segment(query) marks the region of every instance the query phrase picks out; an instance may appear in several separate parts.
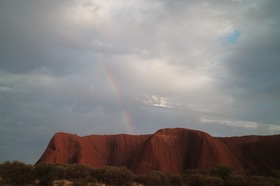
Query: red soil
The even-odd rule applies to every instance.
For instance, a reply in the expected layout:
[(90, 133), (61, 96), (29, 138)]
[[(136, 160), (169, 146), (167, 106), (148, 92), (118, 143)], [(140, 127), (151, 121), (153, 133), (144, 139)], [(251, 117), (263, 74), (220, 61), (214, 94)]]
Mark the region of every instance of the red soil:
[(113, 166), (124, 166), (138, 174), (144, 173), (153, 170), (182, 174), (185, 169), (199, 169), (208, 170), (220, 163), (233, 167), (239, 174), (246, 175), (256, 174), (261, 175), (270, 175), (273, 169), (280, 169), (280, 135), (270, 136), (250, 136), (222, 138), (213, 137), (204, 132), (179, 128), (174, 129), (162, 129), (151, 135), (127, 135), (123, 134), (117, 135), (93, 135), (82, 137), (75, 135), (64, 133), (57, 133), (51, 140), (47, 148), (38, 162), (43, 162), (60, 164), (67, 163), (81, 163), (86, 164), (92, 167)]

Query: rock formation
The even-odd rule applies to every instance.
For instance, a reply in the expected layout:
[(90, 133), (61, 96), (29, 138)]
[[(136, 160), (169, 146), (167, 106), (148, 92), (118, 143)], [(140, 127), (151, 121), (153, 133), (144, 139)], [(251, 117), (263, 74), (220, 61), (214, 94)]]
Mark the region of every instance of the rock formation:
[(204, 132), (180, 128), (173, 129), (162, 129), (151, 135), (128, 135), (124, 134), (114, 135), (93, 135), (81, 137), (72, 134), (62, 133), (56, 133), (51, 140), (47, 148), (37, 163), (43, 162), (59, 164), (70, 163), (82, 163), (92, 167), (113, 166), (124, 166), (136, 173), (141, 174), (153, 170), (182, 174), (187, 169), (199, 169), (208, 170), (220, 163), (233, 167), (239, 174), (246, 175), (256, 174), (261, 175), (270, 175), (273, 169), (280, 169), (280, 135), (268, 136), (255, 136), (233, 137), (222, 138), (220, 137), (213, 137)]

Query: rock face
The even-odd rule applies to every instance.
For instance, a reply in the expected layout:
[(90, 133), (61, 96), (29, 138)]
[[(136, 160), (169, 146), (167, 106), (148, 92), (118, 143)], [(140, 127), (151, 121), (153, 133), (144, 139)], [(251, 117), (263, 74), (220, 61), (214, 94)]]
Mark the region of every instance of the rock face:
[(270, 136), (251, 136), (223, 138), (213, 137), (204, 132), (179, 128), (174, 129), (162, 129), (151, 135), (127, 135), (123, 134), (117, 135), (93, 135), (82, 137), (76, 135), (64, 133), (56, 133), (51, 140), (47, 148), (37, 163), (43, 162), (60, 164), (67, 163), (81, 163), (86, 164), (92, 167), (100, 167), (108, 165), (113, 166), (125, 166), (137, 174), (141, 174), (152, 170), (156, 170), (181, 174), (187, 169), (199, 169), (208, 170), (220, 163), (233, 167), (239, 174), (246, 175), (256, 174), (261, 175), (270, 175), (273, 169), (280, 169), (280, 135)]

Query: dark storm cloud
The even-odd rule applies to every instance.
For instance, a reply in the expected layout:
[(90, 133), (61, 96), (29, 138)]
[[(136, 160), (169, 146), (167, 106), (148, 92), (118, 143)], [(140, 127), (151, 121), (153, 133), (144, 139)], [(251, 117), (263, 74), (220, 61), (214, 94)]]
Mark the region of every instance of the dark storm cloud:
[[(137, 1), (93, 0), (57, 1), (13, 0), (0, 2), (0, 142), (0, 161), (16, 159), (33, 163), (38, 159), (53, 134), (58, 131), (70, 132), (82, 135), (97, 133), (109, 134), (130, 132), (127, 126), (131, 124), (136, 133), (151, 133), (161, 128), (170, 127), (184, 127), (202, 130), (218, 136), (254, 134), (272, 134), (280, 132), (279, 123), (279, 72), (279, 27), (278, 1), (179, 1)], [(127, 112), (133, 123), (126, 123), (125, 116)]]

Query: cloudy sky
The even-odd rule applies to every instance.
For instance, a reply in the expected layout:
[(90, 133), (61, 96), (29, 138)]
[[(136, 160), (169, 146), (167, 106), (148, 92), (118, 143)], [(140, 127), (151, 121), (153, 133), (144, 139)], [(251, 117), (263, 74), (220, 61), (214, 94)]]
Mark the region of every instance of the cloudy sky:
[(280, 134), (280, 0), (272, 0), (143, 0), (1, 0), (0, 5), (0, 163), (9, 160), (17, 160), (29, 163), (35, 163), (43, 152), (54, 133), (60, 131), (78, 134), (82, 136), (92, 134), (117, 134), (122, 133), (135, 134), (152, 133), (161, 128), (181, 127), (202, 130), (214, 136), (236, 136), (253, 134), (262, 135)]

